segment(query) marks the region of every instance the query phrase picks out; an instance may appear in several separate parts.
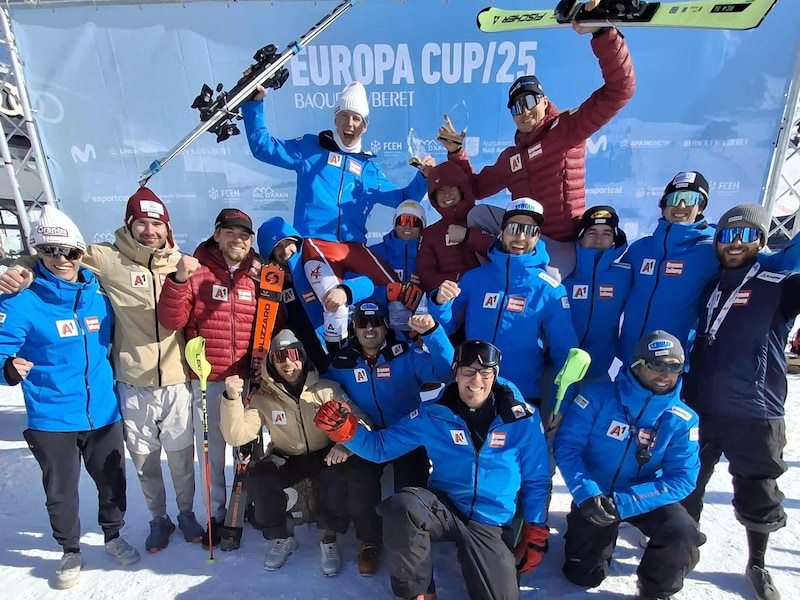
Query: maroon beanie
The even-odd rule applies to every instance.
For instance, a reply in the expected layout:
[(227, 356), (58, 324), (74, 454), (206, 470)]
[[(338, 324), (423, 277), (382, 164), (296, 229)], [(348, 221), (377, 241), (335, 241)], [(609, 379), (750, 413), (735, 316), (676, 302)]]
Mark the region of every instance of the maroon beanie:
[(150, 218), (159, 220), (165, 223), (171, 230), (169, 213), (166, 206), (163, 202), (153, 191), (146, 187), (140, 187), (128, 200), (124, 222), (130, 231), (134, 219), (142, 218)]

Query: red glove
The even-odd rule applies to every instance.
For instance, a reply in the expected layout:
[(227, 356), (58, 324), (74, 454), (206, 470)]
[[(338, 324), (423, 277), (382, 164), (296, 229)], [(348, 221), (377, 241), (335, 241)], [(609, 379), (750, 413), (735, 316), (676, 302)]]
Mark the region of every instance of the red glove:
[(352, 413), (349, 406), (345, 403), (331, 400), (326, 402), (317, 412), (314, 419), (315, 425), (321, 430), (327, 433), (332, 441), (339, 443), (349, 441), (354, 435), (358, 424), (357, 420)]
[(424, 293), (422, 289), (416, 284), (409, 282), (392, 282), (386, 285), (386, 298), (387, 302), (398, 301), (405, 305), (404, 306), (412, 311), (416, 309), (420, 302)]
[(517, 569), (520, 574), (526, 573), (532, 570), (541, 562), (543, 553), (547, 551), (547, 540), (549, 533), (549, 528), (524, 522), (519, 542), (515, 548), (514, 554), (517, 561)]

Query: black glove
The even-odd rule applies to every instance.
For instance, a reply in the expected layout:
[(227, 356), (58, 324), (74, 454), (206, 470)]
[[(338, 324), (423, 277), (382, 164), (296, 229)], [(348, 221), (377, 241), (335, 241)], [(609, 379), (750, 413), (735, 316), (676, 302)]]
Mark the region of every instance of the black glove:
[(597, 526), (606, 527), (611, 525), (620, 521), (620, 516), (614, 501), (611, 497), (603, 495), (598, 495), (583, 501), (578, 507), (582, 516), (588, 521)]

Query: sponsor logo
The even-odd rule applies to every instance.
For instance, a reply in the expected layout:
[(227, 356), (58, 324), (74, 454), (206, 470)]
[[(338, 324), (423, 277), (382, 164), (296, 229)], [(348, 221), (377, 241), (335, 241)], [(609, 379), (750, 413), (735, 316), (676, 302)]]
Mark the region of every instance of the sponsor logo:
[(260, 186), (253, 189), (251, 195), (253, 199), (263, 199), (279, 201), (289, 201), (289, 192), (277, 192), (271, 187)]
[(488, 445), (491, 448), (502, 448), (505, 446), (506, 438), (506, 432), (502, 431), (498, 432), (491, 432)]
[(692, 427), (689, 431), (689, 441), (696, 442), (700, 441), (699, 440), (700, 435), (699, 431), (699, 427)]
[(732, 306), (747, 306), (749, 303), (751, 292), (751, 290), (740, 290), (737, 294)]
[(272, 423), (276, 425), (285, 426), (287, 422), (285, 411), (273, 410), (272, 413)]
[(240, 190), (231, 188), (215, 189), (217, 188), (210, 188), (208, 191), (208, 197), (212, 200), (216, 200), (221, 198), (225, 198), (232, 199), (240, 197)]
[(524, 312), (526, 301), (525, 297), (515, 296), (509, 296), (507, 299), (506, 310), (513, 312), (520, 313)]
[(307, 291), (302, 294), (303, 301), (306, 303), (310, 303), (317, 299), (315, 293), (311, 290)]
[(411, 419), (415, 419), (419, 414), (419, 410), (417, 409), (416, 409), (410, 413), (409, 414), (409, 418)]
[(525, 407), (521, 405), (516, 404), (512, 406), (512, 414), (518, 419), (522, 418), (526, 416), (526, 412)]
[(224, 302), (228, 301), (228, 288), (224, 286), (216, 285), (212, 285), (212, 299), (217, 301)]
[(252, 299), (252, 294), (250, 290), (246, 290), (238, 289), (237, 292), (238, 299), (242, 301), (251, 302), (253, 298)]
[(624, 192), (622, 186), (596, 186), (594, 187), (587, 187), (585, 191), (586, 195), (620, 195)]
[(333, 166), (337, 168), (341, 168), (343, 156), (334, 152), (330, 152), (328, 157), (327, 164)]
[(666, 411), (677, 416), (684, 420), (689, 421), (692, 417), (691, 413), (687, 411), (687, 410), (677, 406), (672, 406)]
[(356, 161), (350, 159), (348, 162), (348, 171), (357, 177), (361, 176), (362, 170), (362, 165)]
[(552, 287), (557, 288), (560, 284), (548, 274), (544, 272), (539, 272), (538, 277), (552, 286)]
[(629, 429), (629, 425), (615, 420), (614, 419), (607, 430), (606, 435), (614, 439), (621, 440), (625, 439), (628, 435)]
[(7, 314), (5, 313), (0, 312), (0, 324), (4, 323), (7, 317)]
[(561, 303), (563, 308), (565, 309), (569, 309), (570, 307), (569, 299), (565, 296), (564, 296), (562, 297), (561, 298)]
[(84, 323), (88, 332), (95, 332), (100, 330), (100, 323), (98, 317), (94, 316), (84, 317)]
[(670, 147), (672, 143), (672, 140), (664, 139), (643, 139), (639, 140), (630, 140), (630, 142), (621, 142), (620, 147), (641, 148), (661, 148)]
[(462, 445), (466, 446), (470, 444), (469, 443), (466, 436), (466, 432), (463, 430), (450, 430), (450, 434), (453, 441), (456, 445)]
[(75, 321), (71, 319), (65, 320), (56, 320), (55, 325), (57, 329), (58, 336), (62, 338), (71, 337), (77, 337), (79, 334), (77, 325)]
[(96, 160), (96, 152), (93, 144), (87, 143), (82, 150), (77, 146), (72, 146), (70, 151), (73, 162), (78, 163), (87, 163), (89, 159)]
[(354, 378), (356, 383), (363, 383), (368, 381), (366, 370), (363, 368), (357, 368), (353, 370)]
[[(293, 288), (289, 288), (282, 291), (281, 298), (284, 303), (288, 303), (294, 301), (296, 298), (295, 293)], [(312, 294), (313, 296), (313, 291)]]
[(600, 151), (606, 151), (608, 145), (608, 141), (606, 135), (601, 135), (596, 141), (590, 137), (586, 141), (586, 148), (591, 155), (595, 155)]
[(371, 142), (370, 147), (371, 153), (375, 155), (379, 154), (381, 149), (381, 145), (379, 141), (375, 140)]
[(582, 395), (578, 394), (574, 400), (573, 402), (577, 405), (580, 407), (578, 408), (585, 409), (588, 405), (588, 400), (584, 397)]
[(522, 162), (520, 153), (516, 153), (509, 158), (509, 161), (511, 173), (516, 172), (522, 170)]
[(774, 283), (778, 283), (782, 281), (786, 278), (786, 275), (775, 273), (765, 271), (760, 273), (756, 278), (769, 282)]
[(654, 275), (655, 259), (644, 258), (640, 270), (640, 274), (647, 275)]
[(542, 154), (542, 148), (541, 143), (538, 143), (528, 149), (527, 153), (529, 159), (536, 158)]
[(466, 136), (463, 142), (462, 146), (468, 156), (472, 157), (477, 156), (480, 152), (480, 138), (477, 136)]
[(321, 265), (314, 267), (308, 274), (309, 279), (319, 280), (321, 276)]
[(684, 266), (684, 261), (672, 261), (668, 260), (665, 265), (664, 274), (668, 276), (678, 276), (682, 275), (683, 270)]
[(482, 308), (488, 308), (493, 309), (497, 307), (498, 302), (499, 298), (499, 293), (486, 293), (483, 301)]
[(44, 236), (59, 237), (69, 237), (69, 232), (65, 228), (59, 227), (52, 227), (38, 225), (37, 232)]
[(381, 365), (376, 368), (376, 378), (381, 379), (391, 379), (391, 370), (389, 365)]
[(393, 356), (397, 356), (403, 353), (403, 346), (400, 344), (396, 344), (391, 347), (391, 351), (393, 355)]
[(599, 285), (599, 298), (604, 299), (613, 299), (614, 295), (614, 285)]
[(572, 292), (572, 299), (587, 299), (588, 295), (588, 285), (584, 285), (574, 284)]
[(668, 349), (673, 348), (674, 346), (673, 342), (669, 340), (654, 340), (649, 343), (647, 347), (649, 351), (654, 351)]
[(147, 273), (143, 272), (131, 272), (130, 275), (131, 283), (131, 287), (136, 288), (143, 288), (148, 287), (148, 277)]
[(683, 141), (683, 148), (697, 148), (720, 147), (740, 147), (747, 146), (750, 141), (746, 138), (727, 138), (723, 139), (687, 139)]

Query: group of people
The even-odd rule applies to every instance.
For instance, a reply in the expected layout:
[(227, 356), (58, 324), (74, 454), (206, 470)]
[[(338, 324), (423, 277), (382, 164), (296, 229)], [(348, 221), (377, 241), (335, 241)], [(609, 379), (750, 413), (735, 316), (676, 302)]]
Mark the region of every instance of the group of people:
[[(64, 553), (55, 574), (54, 587), (65, 589), (79, 582), (82, 566), (77, 486), (81, 458), (98, 487), (99, 519), (109, 554), (124, 566), (139, 561), (139, 552), (119, 535), (126, 506), (125, 446), (152, 517), (144, 548), (151, 554), (165, 549), (176, 527), (168, 513), (160, 460), (165, 452), (177, 503), (177, 525), (186, 541), (216, 546), (226, 513), (225, 445), (240, 446), (268, 431), (268, 456), (251, 464), (244, 485), (253, 507), (249, 523), (267, 539), (265, 569), (279, 570), (299, 546), (286, 511), (286, 488), (308, 477), (319, 483), (320, 569), (330, 577), (343, 569), (337, 538), (353, 523), (359, 547), (356, 563), (360, 575), (373, 575), (385, 554), (395, 596), (416, 600), (436, 599), (431, 542), (454, 541), (469, 594), (474, 600), (517, 600), (520, 576), (536, 568), (547, 549), (549, 496), (555, 463), (574, 499), (567, 521), (563, 574), (579, 587), (597, 587), (608, 574), (620, 522), (631, 523), (649, 538), (638, 572), (637, 599), (668, 599), (680, 590), (706, 539), (699, 526), (704, 489), (723, 452), (731, 465), (735, 516), (748, 532), (747, 578), (759, 600), (781, 598), (764, 563), (769, 534), (786, 524), (776, 479), (785, 471), (783, 407), (787, 389), (783, 345), (800, 306), (797, 247), (765, 254), (770, 216), (757, 204), (735, 205), (713, 227), (702, 215), (710, 200), (708, 181), (697, 171), (680, 172), (665, 186), (656, 232), (629, 245), (613, 206), (584, 207), (584, 141), (620, 111), (634, 92), (634, 74), (625, 41), (617, 29), (574, 26), (578, 33), (588, 33), (605, 81), (577, 110), (559, 112), (535, 76), (522, 76), (510, 87), (507, 106), (517, 129), (514, 144), (492, 165), (475, 174), (449, 119), (439, 132), (448, 160), (435, 166), (428, 156), (407, 187), (393, 187), (361, 142), (369, 121), (369, 102), (360, 82), (347, 85), (334, 108), (334, 129), (286, 141), (271, 136), (264, 121), (263, 91), (241, 109), (252, 153), (259, 160), (298, 172), (294, 222), (272, 217), (256, 229), (245, 211), (226, 207), (215, 217), (213, 234), (189, 256), (177, 247), (167, 206), (147, 187), (131, 195), (114, 242), (87, 246), (73, 220), (51, 205), (32, 226), (30, 245), (37, 252), (0, 276), (0, 383), (22, 386), (29, 420), (24, 436), (41, 468), (51, 528)], [(252, 358), (260, 269), (273, 262), (284, 272), (277, 323), (262, 362)], [(554, 402), (554, 374), (565, 368), (574, 347), (588, 351), (592, 365), (563, 406)], [(203, 415), (199, 381), (182, 360), (184, 342), (203, 337), (211, 366)], [(206, 529), (194, 517), (195, 451), (202, 457), (206, 419), (208, 458)], [(366, 217), (377, 202), (396, 209), (393, 228), (379, 245), (366, 247)], [(476, 201), (507, 188), (513, 197), (504, 210), (477, 214)], [(392, 466), (394, 494), (382, 500), (381, 477)], [(424, 193), (441, 219), (426, 227)], [(441, 387), (435, 400), (420, 402), (431, 383)]]

